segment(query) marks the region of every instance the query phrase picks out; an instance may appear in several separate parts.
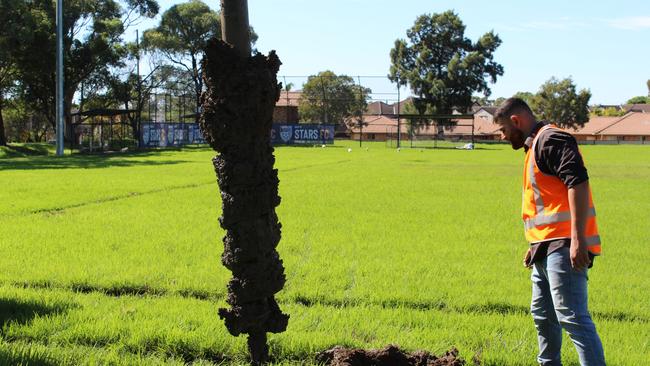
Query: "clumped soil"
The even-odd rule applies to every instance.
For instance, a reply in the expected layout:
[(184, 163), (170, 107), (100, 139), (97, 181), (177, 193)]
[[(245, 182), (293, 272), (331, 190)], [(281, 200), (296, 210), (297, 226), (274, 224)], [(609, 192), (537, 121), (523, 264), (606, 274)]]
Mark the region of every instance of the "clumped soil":
[(459, 351), (454, 347), (441, 356), (437, 356), (425, 351), (416, 351), (412, 353), (408, 353), (401, 350), (397, 346), (389, 345), (382, 349), (374, 350), (352, 349), (348, 349), (338, 346), (322, 352), (317, 355), (317, 361), (325, 365), (334, 366), (462, 366), (466, 364), (464, 360), (458, 357)]

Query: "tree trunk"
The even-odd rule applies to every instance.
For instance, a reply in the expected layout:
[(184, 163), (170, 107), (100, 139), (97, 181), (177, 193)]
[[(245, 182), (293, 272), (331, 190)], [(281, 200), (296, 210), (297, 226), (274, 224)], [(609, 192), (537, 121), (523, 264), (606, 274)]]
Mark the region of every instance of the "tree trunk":
[(4, 122), (2, 113), (4, 101), (2, 93), (0, 93), (0, 146), (7, 146), (7, 141), (6, 137), (5, 132)]
[(282, 313), (274, 297), (284, 286), (285, 280), (283, 264), (276, 249), (281, 237), (280, 225), (275, 210), (279, 203), (277, 170), (273, 168), (275, 159), (270, 141), (273, 110), (280, 94), (280, 88), (276, 76), (281, 63), (273, 51), (266, 57), (260, 54), (243, 57), (239, 51), (224, 42), (214, 39), (208, 44), (203, 62), (203, 76), (207, 90), (202, 97), (203, 112), (200, 121), (200, 126), (207, 141), (219, 154), (213, 160), (218, 182), (221, 192), (223, 213), (219, 220), (226, 232), (222, 262), (234, 275), (228, 285), (228, 299), (229, 309), (219, 309), (219, 313), (231, 335), (248, 334), (248, 345), (253, 365), (259, 365), (268, 361), (268, 347), (266, 343), (266, 332), (278, 333), (286, 330), (289, 316)]
[(195, 105), (194, 107), (195, 123), (199, 123), (199, 114), (201, 103), (201, 95), (203, 86), (201, 82), (201, 76), (199, 72), (196, 57), (192, 52), (191, 58), (192, 60), (194, 85), (195, 89)]
[(71, 113), (73, 97), (77, 87), (75, 84), (75, 87), (70, 90), (67, 90), (64, 97), (64, 122), (65, 126), (64, 133), (64, 147), (65, 145), (65, 141), (69, 142), (69, 147), (72, 148), (74, 144), (75, 140), (75, 132), (72, 125), (72, 118)]

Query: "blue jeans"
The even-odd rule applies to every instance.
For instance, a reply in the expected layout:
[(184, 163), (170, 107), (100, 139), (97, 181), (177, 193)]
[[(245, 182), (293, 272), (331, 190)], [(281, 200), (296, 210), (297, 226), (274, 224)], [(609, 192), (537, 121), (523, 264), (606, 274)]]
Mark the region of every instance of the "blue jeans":
[(532, 270), (532, 292), (531, 311), (538, 334), (539, 352), (537, 359), (540, 365), (561, 365), (561, 355), (562, 329), (566, 330), (574, 344), (579, 356), (581, 366), (596, 366), (605, 365), (603, 348), (594, 324), (588, 311), (587, 276), (587, 269), (579, 271), (574, 270), (571, 265), (569, 248), (565, 247), (550, 254), (545, 258), (536, 262)]

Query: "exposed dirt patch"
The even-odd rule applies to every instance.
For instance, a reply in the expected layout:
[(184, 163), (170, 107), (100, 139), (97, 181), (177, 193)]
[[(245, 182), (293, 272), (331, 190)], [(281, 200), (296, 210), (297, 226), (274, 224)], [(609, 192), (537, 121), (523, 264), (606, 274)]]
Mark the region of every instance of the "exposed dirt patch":
[(462, 366), (466, 364), (464, 360), (458, 357), (458, 350), (453, 348), (441, 356), (433, 355), (425, 351), (416, 351), (412, 353), (407, 353), (401, 350), (397, 346), (389, 345), (382, 349), (374, 350), (352, 349), (348, 349), (338, 346), (326, 351), (319, 353), (316, 358), (318, 362), (331, 366)]

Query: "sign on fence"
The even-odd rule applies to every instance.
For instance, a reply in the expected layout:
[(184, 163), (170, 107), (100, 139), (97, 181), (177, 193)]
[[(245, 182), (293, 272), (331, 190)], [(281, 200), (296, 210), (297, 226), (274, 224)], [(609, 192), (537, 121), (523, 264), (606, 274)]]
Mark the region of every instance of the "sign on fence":
[(203, 144), (205, 141), (197, 123), (144, 123), (141, 125), (140, 142), (141, 147), (168, 147), (180, 146), (188, 144)]
[(271, 141), (272, 145), (310, 144), (333, 144), (335, 131), (334, 125), (311, 124), (272, 124)]
[[(174, 147), (189, 144), (203, 144), (205, 141), (199, 128), (199, 125), (194, 123), (142, 123), (140, 137), (140, 147)], [(307, 124), (273, 124), (270, 137), (271, 143), (273, 145), (312, 144), (334, 144), (335, 125)]]

